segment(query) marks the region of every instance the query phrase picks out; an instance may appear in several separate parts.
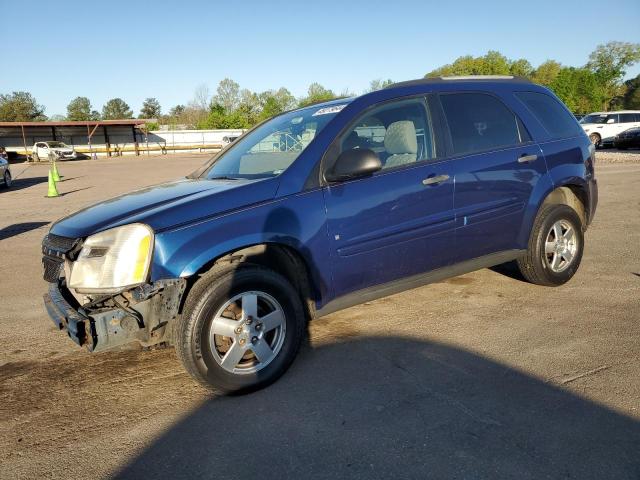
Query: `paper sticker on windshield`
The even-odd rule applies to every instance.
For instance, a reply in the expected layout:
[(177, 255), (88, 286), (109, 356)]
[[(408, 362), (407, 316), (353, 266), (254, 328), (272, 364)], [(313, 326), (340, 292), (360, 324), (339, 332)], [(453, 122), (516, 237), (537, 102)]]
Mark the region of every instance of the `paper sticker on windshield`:
[(337, 113), (347, 106), (347, 104), (340, 104), (342, 105), (337, 105), (323, 108), (315, 112), (312, 116), (316, 116), (330, 114)]

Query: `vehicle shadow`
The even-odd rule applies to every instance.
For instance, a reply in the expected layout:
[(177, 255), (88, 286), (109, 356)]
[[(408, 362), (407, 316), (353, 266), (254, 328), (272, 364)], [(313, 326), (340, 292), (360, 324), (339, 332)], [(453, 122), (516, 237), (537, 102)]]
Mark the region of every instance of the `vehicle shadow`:
[(327, 333), (321, 345), (306, 347), (287, 375), (267, 389), (241, 397), (212, 398), (176, 424), (116, 475), (116, 478), (196, 479), (201, 478), (328, 478), (521, 478), (639, 479), (640, 475), (640, 422), (593, 403), (563, 389), (472, 352), (449, 345), (400, 337), (358, 337), (343, 333), (330, 334), (337, 327), (322, 319), (316, 320)]
[(49, 224), (51, 222), (30, 222), (18, 223), (7, 226), (0, 229), (0, 240), (4, 240), (12, 237), (44, 226)]
[(7, 191), (13, 191), (25, 189), (37, 185), (48, 182), (48, 176), (37, 176), (39, 177), (17, 178), (13, 178), (11, 186)]
[(526, 283), (527, 281), (523, 276), (520, 271), (515, 260), (490, 267), (488, 268), (492, 271), (508, 277), (512, 279), (521, 281)]

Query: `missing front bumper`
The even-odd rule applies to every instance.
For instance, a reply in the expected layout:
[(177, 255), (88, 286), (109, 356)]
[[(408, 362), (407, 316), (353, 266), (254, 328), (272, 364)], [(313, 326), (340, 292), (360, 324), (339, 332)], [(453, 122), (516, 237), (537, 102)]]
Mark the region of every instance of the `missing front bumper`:
[(44, 301), (47, 312), (58, 329), (64, 330), (75, 343), (86, 348), (91, 352), (98, 352), (113, 349), (123, 345), (136, 342), (144, 346), (151, 346), (171, 341), (168, 325), (178, 314), (186, 283), (184, 279), (161, 280), (155, 284), (139, 287), (131, 294), (138, 302), (125, 308), (102, 309), (85, 312), (82, 308), (76, 309), (69, 304), (60, 289), (66, 288), (58, 283), (50, 283), (48, 292), (44, 296)]

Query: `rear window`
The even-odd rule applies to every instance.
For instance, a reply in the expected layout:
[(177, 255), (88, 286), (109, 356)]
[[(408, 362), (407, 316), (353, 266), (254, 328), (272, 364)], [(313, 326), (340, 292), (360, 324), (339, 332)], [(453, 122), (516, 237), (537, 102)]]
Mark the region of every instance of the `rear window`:
[(556, 100), (550, 96), (543, 93), (533, 92), (519, 92), (515, 94), (526, 106), (529, 110), (543, 126), (548, 133), (554, 138), (563, 138), (577, 135), (581, 133), (581, 129), (573, 116)]
[(442, 94), (440, 98), (449, 128), (455, 154), (466, 154), (515, 145), (522, 142), (518, 122), (514, 114), (498, 99), (491, 95), (480, 93), (455, 93), (453, 94)]

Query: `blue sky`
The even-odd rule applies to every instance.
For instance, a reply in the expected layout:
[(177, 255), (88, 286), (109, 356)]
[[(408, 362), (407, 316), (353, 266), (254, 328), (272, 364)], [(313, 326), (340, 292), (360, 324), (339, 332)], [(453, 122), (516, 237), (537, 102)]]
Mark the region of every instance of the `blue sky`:
[[(67, 103), (77, 95), (87, 96), (98, 111), (107, 99), (121, 96), (137, 113), (143, 100), (150, 96), (158, 98), (165, 112), (175, 104), (189, 102), (197, 85), (206, 83), (213, 93), (219, 80), (230, 76), (243, 87), (258, 91), (284, 86), (297, 96), (303, 95), (308, 85), (315, 80), (334, 91), (362, 92), (373, 78), (391, 78), (397, 81), (421, 77), (427, 72), (464, 54), (480, 55), (493, 48), (512, 58), (525, 57), (535, 65), (551, 58), (568, 65), (583, 65), (596, 45), (613, 40), (640, 42), (640, 1), (617, 0), (607, 12), (607, 2), (585, 0), (519, 1), (444, 1), (410, 0), (234, 1), (129, 1), (111, 0), (107, 2), (0, 0), (1, 35), (0, 52), (0, 94), (22, 89), (30, 92), (46, 107), (46, 115), (65, 114)], [(628, 71), (628, 77), (640, 74), (639, 64)]]

